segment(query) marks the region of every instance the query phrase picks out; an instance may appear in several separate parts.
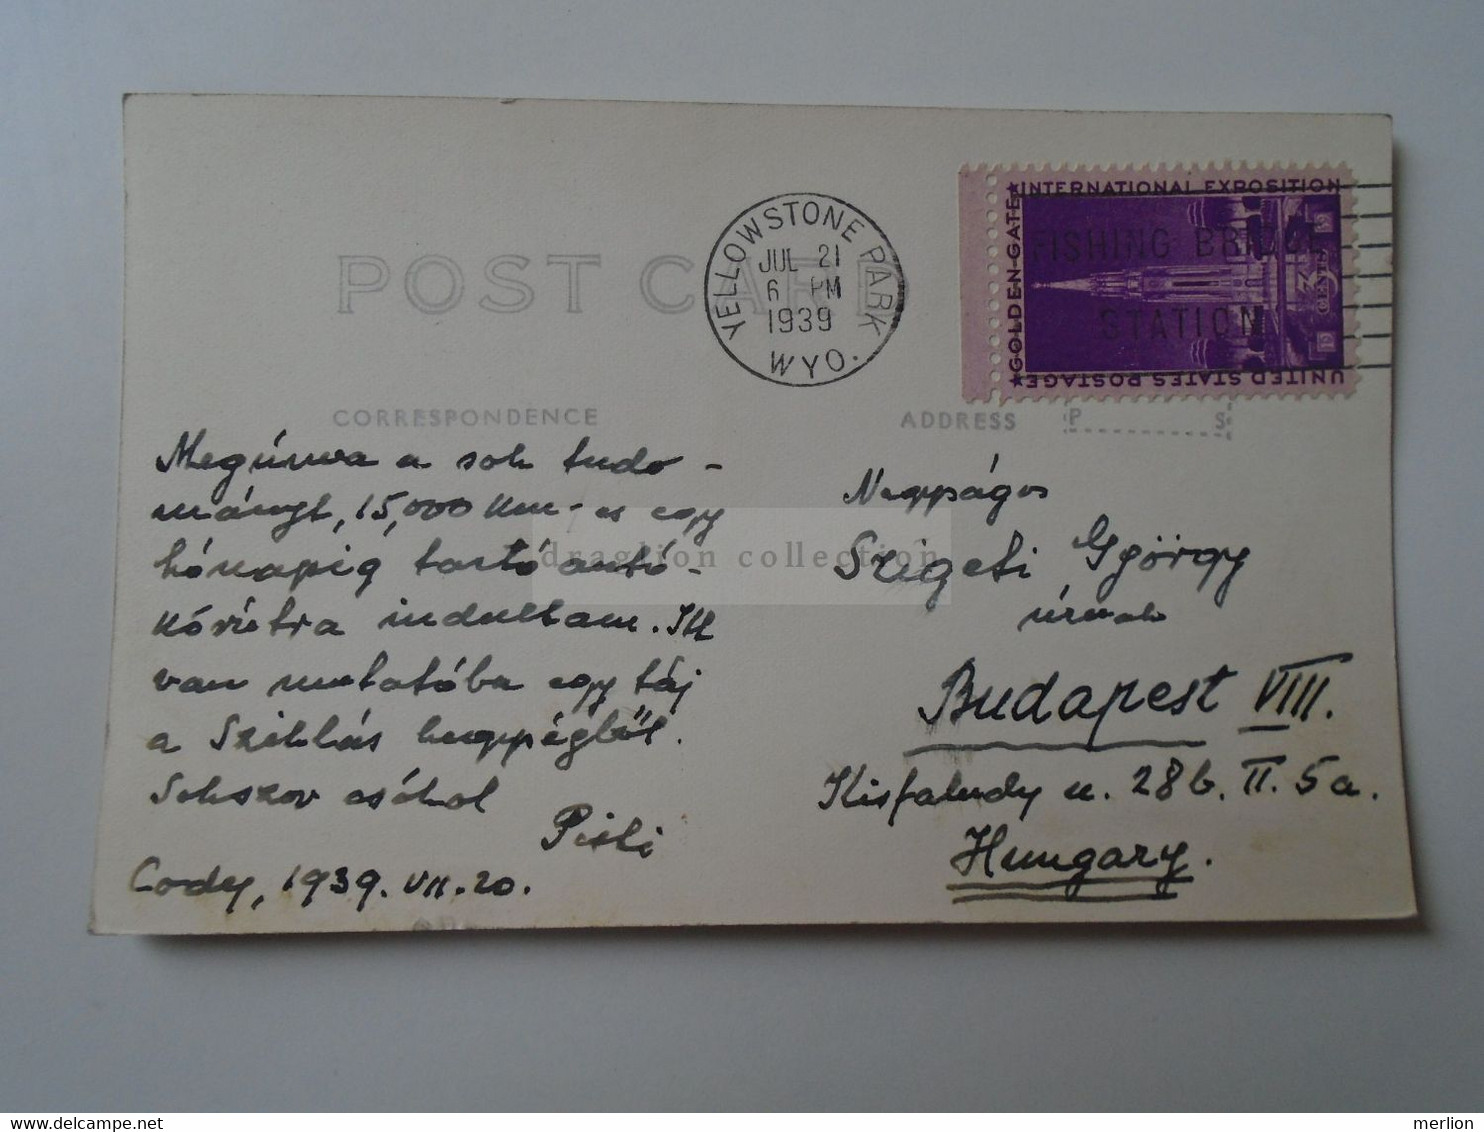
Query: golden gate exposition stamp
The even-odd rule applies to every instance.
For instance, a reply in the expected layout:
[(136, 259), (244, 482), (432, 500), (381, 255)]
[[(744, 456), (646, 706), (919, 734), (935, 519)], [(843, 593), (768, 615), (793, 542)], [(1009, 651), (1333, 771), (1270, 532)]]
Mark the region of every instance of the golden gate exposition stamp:
[(1350, 393), (1357, 381), (1353, 177), (1344, 166), (1269, 167), (1189, 166), (1082, 168), (979, 166), (959, 172), (963, 395), (967, 400), (1090, 397), (1096, 398)]

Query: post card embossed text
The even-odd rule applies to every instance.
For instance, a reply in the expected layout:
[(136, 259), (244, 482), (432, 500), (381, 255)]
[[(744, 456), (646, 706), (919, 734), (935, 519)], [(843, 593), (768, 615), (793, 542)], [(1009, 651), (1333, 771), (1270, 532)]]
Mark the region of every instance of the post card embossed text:
[(126, 316), (116, 615), (93, 923), (96, 931), (188, 933), (681, 924), (1384, 918), (1414, 913), (1393, 646), (1390, 518), (1391, 144), (1387, 119), (1355, 116), (1167, 115), (401, 99), (137, 96), (125, 102)]

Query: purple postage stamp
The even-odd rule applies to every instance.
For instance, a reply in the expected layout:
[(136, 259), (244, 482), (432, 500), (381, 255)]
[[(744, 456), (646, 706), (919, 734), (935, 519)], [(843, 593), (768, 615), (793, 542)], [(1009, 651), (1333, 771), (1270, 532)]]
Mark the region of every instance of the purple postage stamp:
[(1347, 169), (1333, 166), (1262, 168), (1219, 166), (1048, 169), (980, 166), (959, 172), (963, 393), (965, 400), (1016, 399), (1347, 394), (1356, 384), (1354, 304), (1345, 296), (1353, 270), (1352, 179)]

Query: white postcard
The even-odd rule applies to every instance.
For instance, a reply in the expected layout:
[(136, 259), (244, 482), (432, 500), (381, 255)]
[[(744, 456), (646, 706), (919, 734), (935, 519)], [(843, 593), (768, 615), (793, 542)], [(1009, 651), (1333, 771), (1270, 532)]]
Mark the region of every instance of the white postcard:
[(1391, 568), (1391, 135), (1386, 117), (1089, 113), (376, 98), (139, 95), (125, 101), (125, 345), (115, 624), (92, 929), (112, 933), (236, 933), (641, 925), (1400, 918), (1415, 914), (1398, 717)]

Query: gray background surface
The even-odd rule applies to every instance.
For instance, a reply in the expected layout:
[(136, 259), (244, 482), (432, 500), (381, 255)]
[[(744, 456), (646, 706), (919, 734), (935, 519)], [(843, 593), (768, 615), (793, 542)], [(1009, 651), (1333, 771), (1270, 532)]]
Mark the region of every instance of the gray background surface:
[[(52, 1111), (298, 1108), (751, 1107), (1479, 1109), (1484, 1088), (1484, 879), (1481, 875), (1481, 523), (1480, 300), (1484, 4), (792, 3), (46, 5), (0, 4), (0, 789), (0, 1108)], [(1423, 921), (1412, 926), (747, 930), (167, 941), (89, 937), (85, 929), (101, 761), (110, 620), (121, 327), (120, 95), (127, 90), (382, 93), (1021, 107), (1392, 112), (1398, 146), (1397, 600), (1407, 769)]]

